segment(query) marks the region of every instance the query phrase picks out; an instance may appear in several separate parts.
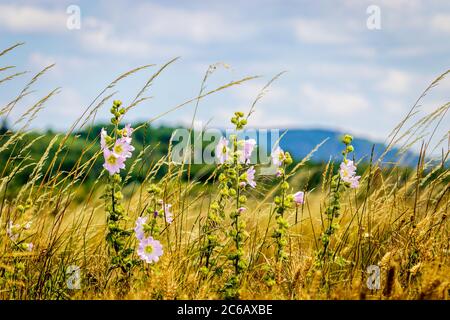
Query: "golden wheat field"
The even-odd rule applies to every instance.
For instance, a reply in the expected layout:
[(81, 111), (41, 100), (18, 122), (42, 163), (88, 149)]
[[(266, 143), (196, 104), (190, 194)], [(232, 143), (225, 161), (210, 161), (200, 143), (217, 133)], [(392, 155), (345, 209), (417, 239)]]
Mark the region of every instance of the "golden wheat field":
[[(199, 93), (192, 98), (133, 128), (127, 125), (126, 114), (147, 100), (146, 93), (158, 78), (176, 60), (154, 67), (144, 87), (137, 89), (134, 98), (123, 102), (114, 88), (123, 80), (145, 70), (148, 66), (139, 67), (122, 74), (106, 85), (67, 131), (49, 136), (35, 132), (30, 127), (38, 114), (46, 114), (46, 104), (59, 89), (52, 90), (28, 106), (15, 123), (15, 128), (1, 131), (0, 203), (0, 299), (354, 299), (449, 299), (450, 289), (449, 194), (448, 123), (442, 121), (448, 111), (450, 104), (435, 106), (434, 110), (412, 123), (410, 119), (424, 98), (448, 75), (448, 71), (430, 81), (408, 113), (403, 116), (387, 138), (389, 142), (381, 156), (366, 155), (365, 160), (354, 159), (355, 148), (350, 135), (341, 136), (342, 154), (332, 155), (341, 160), (308, 166), (320, 144), (303, 159), (294, 159), (279, 147), (269, 151), (270, 164), (249, 163), (256, 142), (239, 138), (239, 132), (252, 125), (253, 113), (277, 76), (264, 86), (246, 110), (236, 110), (229, 115), (232, 134), (216, 143), (214, 151), (216, 161), (214, 165), (192, 165), (185, 154), (183, 160), (174, 160), (175, 143), (171, 138), (164, 154), (155, 154), (159, 142), (145, 144), (135, 139), (160, 117), (170, 117), (171, 112), (192, 103), (197, 109), (205, 97), (237, 88), (254, 77), (245, 77), (211, 89), (203, 85), (215, 69), (208, 69)], [(0, 68), (0, 86), (13, 80), (17, 89), (20, 84), (19, 94), (1, 108), (0, 115), (8, 115), (33, 92), (34, 88), (52, 69), (51, 65), (26, 80), (18, 73), (7, 76), (8, 65)], [(414, 166), (407, 167), (400, 161), (415, 142), (422, 145)], [(446, 127), (447, 132), (440, 140), (447, 148), (436, 151), (430, 142), (437, 126)], [(102, 109), (109, 110), (111, 119), (100, 132), (93, 126), (97, 112)], [(400, 146), (395, 161), (385, 163), (382, 158), (395, 146)], [(0, 57), (16, 54), (20, 44), (1, 51)], [(263, 169), (272, 166), (275, 172), (265, 175)], [(312, 175), (318, 178), (316, 183), (309, 182)], [(188, 127), (189, 139), (194, 130)]]

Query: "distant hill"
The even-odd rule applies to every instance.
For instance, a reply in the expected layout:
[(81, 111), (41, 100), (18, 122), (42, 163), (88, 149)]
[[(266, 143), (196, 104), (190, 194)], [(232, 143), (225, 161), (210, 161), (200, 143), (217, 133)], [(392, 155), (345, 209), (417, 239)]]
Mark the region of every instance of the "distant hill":
[[(317, 145), (324, 140), (329, 139), (313, 154), (312, 161), (328, 161), (332, 156), (332, 159), (339, 159), (343, 146), (339, 138), (345, 133), (337, 131), (318, 129), (290, 129), (284, 131), (285, 133), (280, 143), (281, 148), (289, 151), (294, 158), (298, 160), (304, 157)], [(375, 145), (374, 150), (374, 159), (377, 159), (384, 151), (387, 146), (382, 143), (373, 141), (355, 136), (353, 141), (353, 145), (355, 149), (355, 159), (365, 158), (369, 162), (373, 145)], [(406, 157), (402, 161), (403, 164), (413, 165), (418, 161), (418, 156), (412, 152), (408, 152)], [(387, 162), (398, 161), (398, 155), (397, 155), (398, 149), (394, 148), (386, 155), (383, 161)]]

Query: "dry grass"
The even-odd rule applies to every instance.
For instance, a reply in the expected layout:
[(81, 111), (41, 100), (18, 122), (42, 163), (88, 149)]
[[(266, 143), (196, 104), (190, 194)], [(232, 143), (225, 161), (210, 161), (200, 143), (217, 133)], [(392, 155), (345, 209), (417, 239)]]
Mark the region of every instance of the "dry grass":
[[(329, 196), (330, 165), (323, 174), (322, 187), (312, 191), (298, 213), (299, 223), (294, 225), (295, 211), (288, 212), (290, 225), (288, 246), (289, 260), (278, 264), (274, 259), (274, 244), (270, 234), (274, 224), (271, 205), (278, 186), (267, 186), (251, 194), (245, 216), (249, 236), (245, 242), (245, 257), (250, 263), (243, 276), (241, 299), (448, 299), (450, 290), (449, 193), (448, 147), (440, 161), (432, 161), (426, 156), (432, 147), (423, 132), (440, 124), (450, 105), (441, 106), (413, 124), (408, 123), (420, 104), (419, 99), (410, 112), (391, 133), (389, 147), (400, 145), (405, 150), (418, 139), (424, 141), (420, 161), (412, 174), (405, 176), (401, 165), (384, 166), (381, 159), (373, 159), (370, 166), (362, 175), (360, 189), (345, 192), (341, 202), (340, 227), (333, 237), (330, 247), (335, 259), (318, 266), (317, 253), (320, 249), (319, 235), (325, 230), (323, 215)], [(231, 244), (224, 242), (217, 259), (224, 267), (224, 273), (204, 275), (199, 269), (199, 255), (203, 239), (201, 231), (217, 187), (215, 183), (201, 183), (195, 179), (181, 180), (181, 173), (190, 170), (188, 165), (178, 166), (168, 161), (170, 154), (151, 166), (139, 169), (148, 173), (143, 184), (129, 184), (125, 193), (130, 195), (123, 202), (129, 216), (128, 227), (132, 228), (135, 219), (145, 210), (149, 197), (146, 191), (149, 183), (158, 183), (164, 190), (165, 201), (172, 202), (175, 221), (160, 234), (165, 253), (159, 263), (135, 268), (129, 280), (130, 289), (124, 294), (119, 288), (123, 285), (116, 273), (108, 270), (109, 259), (105, 241), (106, 219), (103, 200), (98, 199), (103, 192), (106, 175), (99, 173), (99, 178), (89, 192), (81, 188), (85, 174), (91, 170), (94, 158), (84, 163), (80, 160), (71, 172), (62, 172), (57, 163), (69, 152), (75, 136), (70, 134), (93, 121), (99, 108), (108, 105), (115, 93), (111, 91), (121, 80), (151, 66), (144, 66), (123, 74), (108, 85), (88, 107), (61, 140), (53, 141), (58, 150), (52, 158), (45, 149), (40, 159), (33, 159), (33, 173), (14, 199), (5, 198), (7, 186), (23, 168), (23, 161), (12, 159), (2, 165), (0, 180), (0, 299), (9, 299), (215, 299), (221, 298), (219, 291), (231, 271), (225, 256)], [(37, 100), (16, 122), (20, 129), (4, 134), (8, 141), (0, 147), (0, 153), (16, 148), (27, 132), (29, 125), (51, 97), (58, 93), (56, 88)], [(33, 219), (33, 225), (24, 241), (31, 241), (36, 245), (32, 251), (18, 250), (11, 242), (6, 233), (8, 221), (20, 223)], [(206, 96), (252, 79), (248, 77), (206, 92), (204, 85), (212, 72), (209, 68), (198, 96), (165, 112), (161, 116), (191, 103), (197, 103)], [(46, 68), (35, 76), (13, 100), (1, 109), (0, 116), (6, 116), (29, 94), (34, 83), (51, 68)], [(82, 271), (81, 290), (68, 290), (66, 269), (71, 265), (78, 265)], [(381, 267), (381, 289), (368, 290), (366, 269), (370, 264)], [(128, 106), (132, 108), (147, 99), (143, 96), (157, 76), (175, 60), (171, 61), (152, 75)], [(300, 163), (290, 180), (292, 185), (308, 174)], [(264, 280), (269, 266), (276, 272), (276, 285), (268, 286)], [(169, 169), (163, 179), (155, 180), (156, 171), (163, 166)], [(446, 76), (447, 72), (431, 83), (420, 99)], [(22, 77), (22, 72), (3, 77), (0, 83)], [(75, 203), (74, 199), (80, 192), (84, 192), (82, 204)], [(24, 160), (28, 157), (28, 146), (20, 151)], [(51, 163), (50, 170), (43, 171), (43, 163)], [(6, 73), (7, 68), (0, 68), (0, 74)], [(223, 229), (231, 223), (226, 218)], [(86, 145), (87, 150), (99, 145)], [(8, 48), (0, 54), (10, 54)]]

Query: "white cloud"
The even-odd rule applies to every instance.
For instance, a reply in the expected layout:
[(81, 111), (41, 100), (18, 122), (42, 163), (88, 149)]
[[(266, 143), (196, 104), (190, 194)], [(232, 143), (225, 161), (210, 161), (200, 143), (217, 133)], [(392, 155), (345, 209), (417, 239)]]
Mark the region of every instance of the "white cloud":
[(397, 119), (401, 119), (402, 116), (404, 116), (408, 106), (403, 103), (402, 101), (394, 99), (383, 99), (380, 104), (378, 112), (383, 112), (384, 116), (394, 117)]
[[(250, 105), (256, 98), (266, 84), (266, 83), (259, 81), (254, 81), (252, 82), (248, 82), (232, 91), (233, 95), (237, 97), (240, 103)], [(287, 89), (275, 84), (273, 84), (265, 90), (264, 96), (260, 99), (259, 104), (277, 104), (281, 101), (285, 101), (289, 97), (289, 93)]]
[(39, 52), (32, 52), (28, 58), (28, 62), (32, 68), (40, 70), (52, 64), (56, 64), (52, 69), (51, 74), (61, 76), (65, 76), (66, 72), (70, 72), (74, 70), (80, 70), (85, 69), (96, 63), (92, 60), (84, 59), (78, 56), (58, 56), (50, 55)]
[(331, 24), (327, 24), (322, 21), (324, 20), (304, 19), (297, 19), (292, 22), (295, 34), (299, 40), (306, 43), (319, 44), (347, 44), (353, 42), (353, 36), (349, 33), (332, 26)]
[(29, 57), (29, 63), (34, 67), (41, 69), (54, 63), (55, 63), (55, 59), (52, 57), (42, 54), (38, 52), (33, 52), (35, 53), (31, 53)]
[(130, 33), (126, 36), (120, 35), (116, 32), (114, 26), (104, 21), (103, 21), (90, 17), (86, 19), (84, 27), (79, 34), (79, 39), (83, 47), (89, 51), (101, 53), (106, 53), (136, 57), (147, 57), (162, 56), (166, 57), (171, 54), (173, 56), (187, 53), (187, 49), (176, 46), (162, 45), (153, 43), (144, 38), (136, 36), (130, 36)]
[(152, 4), (145, 4), (134, 9), (134, 16), (141, 30), (146, 36), (166, 39), (175, 38), (181, 40), (188, 40), (200, 43), (210, 42), (235, 41), (253, 35), (256, 29), (244, 20), (235, 18), (227, 15), (227, 12), (220, 12), (210, 11), (203, 9), (197, 10), (183, 9)]
[(398, 70), (392, 69), (388, 69), (384, 74), (379, 81), (376, 87), (380, 90), (387, 93), (394, 94), (402, 94), (407, 93), (411, 86), (415, 78), (410, 74), (406, 72)]
[(351, 114), (369, 109), (369, 102), (361, 95), (357, 93), (334, 91), (322, 88), (318, 88), (310, 84), (305, 84), (300, 86), (300, 102), (304, 108), (308, 108), (310, 110), (316, 110), (313, 112), (318, 113), (327, 114), (332, 116), (336, 116), (344, 118)]
[(433, 16), (431, 20), (431, 26), (433, 30), (440, 32), (446, 33), (450, 33), (450, 14), (436, 14), (438, 15)]
[(424, 46), (403, 46), (401, 47), (395, 47), (386, 51), (387, 54), (393, 57), (408, 58), (417, 57), (422, 56), (426, 54), (430, 51), (429, 48), (425, 48)]
[(66, 26), (67, 16), (64, 11), (52, 11), (30, 6), (24, 6), (0, 4), (0, 26), (14, 32), (29, 32), (33, 33), (37, 32), (56, 33), (60, 33), (67, 30)]

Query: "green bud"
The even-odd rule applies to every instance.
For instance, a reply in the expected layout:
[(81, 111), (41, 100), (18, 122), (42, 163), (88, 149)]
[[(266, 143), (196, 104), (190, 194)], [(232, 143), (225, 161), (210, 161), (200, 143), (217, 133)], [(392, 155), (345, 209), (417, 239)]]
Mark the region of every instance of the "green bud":
[(224, 182), (227, 178), (225, 174), (221, 173), (219, 176), (219, 182)]
[(285, 160), (284, 162), (288, 165), (292, 164), (293, 160), (289, 152), (285, 152)]
[(220, 192), (223, 196), (228, 196), (230, 193), (228, 188), (222, 188)]
[(353, 139), (354, 138), (350, 135), (346, 134), (342, 139), (342, 142), (347, 145), (351, 144), (351, 143)]

